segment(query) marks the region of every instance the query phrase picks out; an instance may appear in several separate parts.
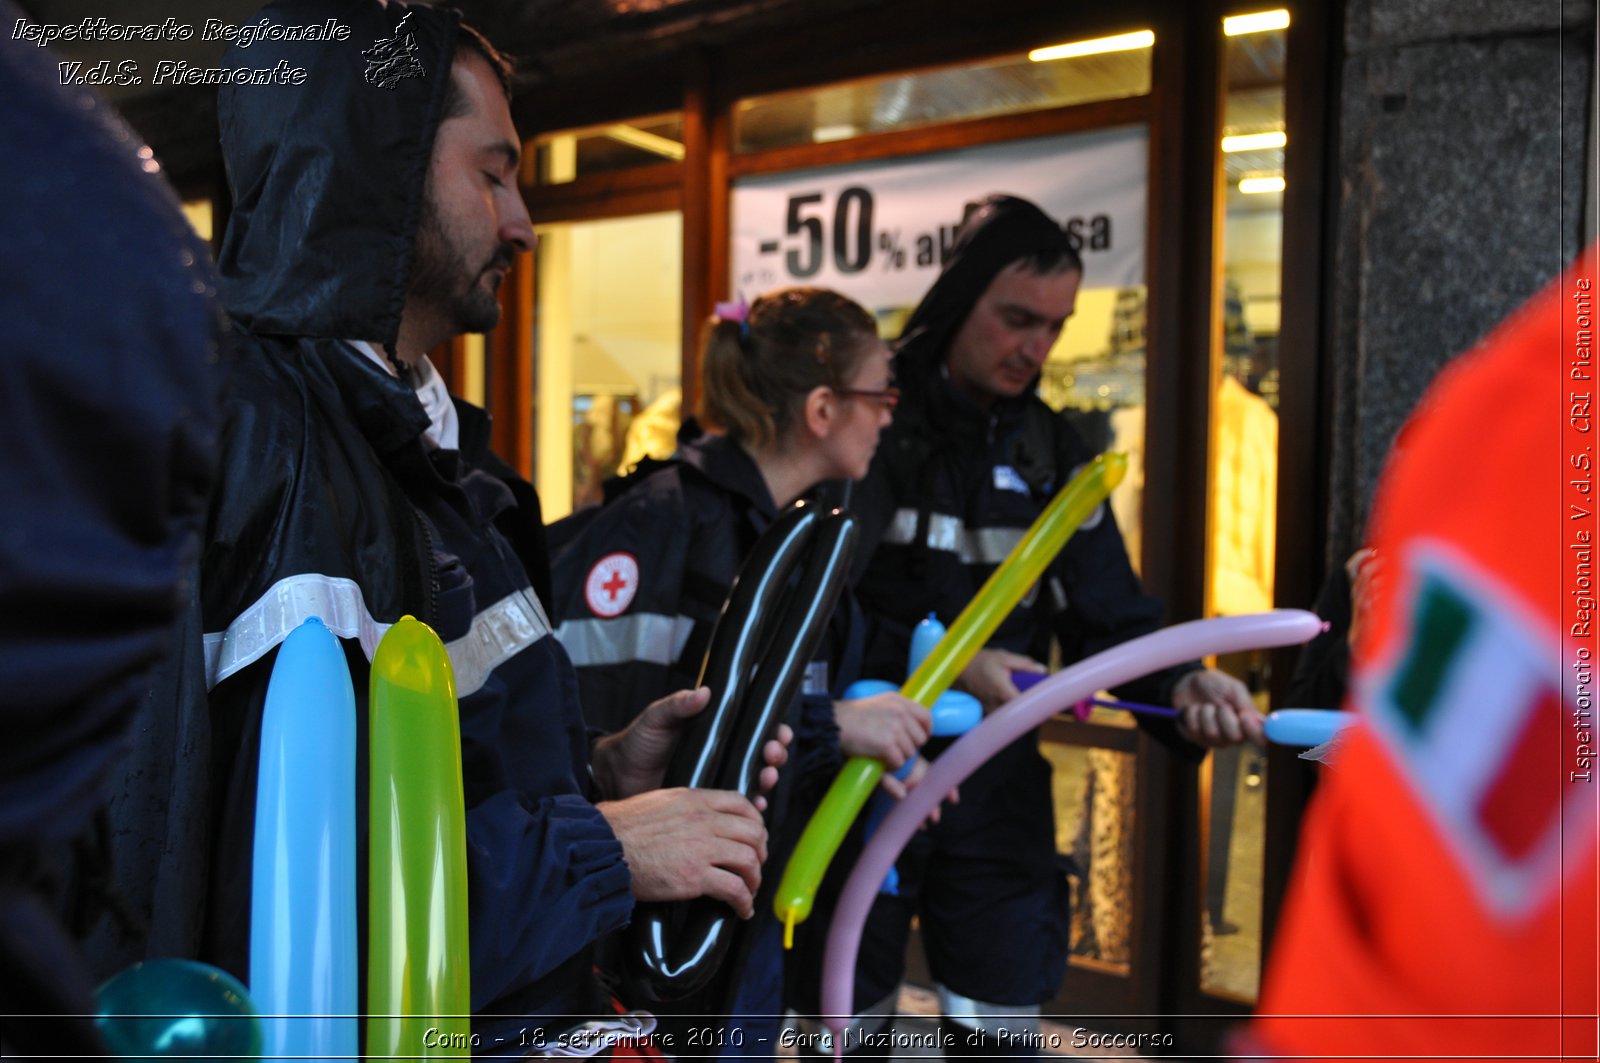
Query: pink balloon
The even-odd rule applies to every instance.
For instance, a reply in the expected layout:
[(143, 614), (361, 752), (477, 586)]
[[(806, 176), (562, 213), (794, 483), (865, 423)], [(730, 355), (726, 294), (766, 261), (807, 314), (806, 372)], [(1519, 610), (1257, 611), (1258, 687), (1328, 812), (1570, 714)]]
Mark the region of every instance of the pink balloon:
[(920, 824), (945, 796), (1000, 750), (1083, 698), (1163, 668), (1209, 655), (1304, 643), (1321, 631), (1323, 622), (1311, 612), (1280, 609), (1271, 613), (1210, 619), (1179, 624), (1106, 650), (1062, 671), (999, 708), (936, 759), (919, 785), (893, 808), (861, 853), (841, 894), (827, 940), (822, 991), (823, 1021), (834, 1032), (836, 1059), (842, 1047), (838, 1037), (850, 1020), (855, 968), (862, 929), (880, 883)]

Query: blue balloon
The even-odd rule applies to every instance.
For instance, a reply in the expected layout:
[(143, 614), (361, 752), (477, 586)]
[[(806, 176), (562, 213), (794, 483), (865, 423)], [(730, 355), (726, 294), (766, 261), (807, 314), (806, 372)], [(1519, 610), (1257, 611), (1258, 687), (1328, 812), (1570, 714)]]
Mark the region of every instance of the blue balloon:
[(337, 639), (318, 618), (310, 618), (290, 634), (279, 649), (266, 696), (260, 750), (252, 888), (250, 983), (255, 1000), (269, 1018), (263, 1021), (267, 1057), (350, 1058), (358, 1054), (358, 982), (355, 813), (356, 709), (347, 660)]
[[(964, 692), (947, 690), (936, 701), (930, 712), (933, 737), (952, 737), (964, 735), (982, 721), (982, 706), (978, 699)], [(946, 627), (931, 613), (913, 629), (910, 645), (907, 675), (913, 674), (946, 633)], [(885, 681), (868, 679), (852, 682), (843, 693), (843, 700), (855, 700), (900, 690), (900, 685)], [(864, 837), (869, 840), (893, 806), (893, 800), (888, 794), (878, 794), (868, 809)], [(898, 896), (898, 871), (892, 866), (885, 876), (879, 892)], [(912, 756), (892, 774), (904, 782), (914, 770), (918, 757)]]
[(104, 983), (97, 992), (97, 1026), (112, 1055), (125, 1059), (180, 1057), (219, 1060), (260, 1057), (262, 1042), (260, 1022), (246, 989), (229, 973), (194, 961), (165, 958), (133, 965)]
[(1355, 722), (1356, 715), (1346, 711), (1322, 709), (1291, 709), (1278, 709), (1267, 716), (1264, 729), (1266, 740), (1277, 744), (1300, 747), (1313, 747), (1329, 741), (1342, 730)]

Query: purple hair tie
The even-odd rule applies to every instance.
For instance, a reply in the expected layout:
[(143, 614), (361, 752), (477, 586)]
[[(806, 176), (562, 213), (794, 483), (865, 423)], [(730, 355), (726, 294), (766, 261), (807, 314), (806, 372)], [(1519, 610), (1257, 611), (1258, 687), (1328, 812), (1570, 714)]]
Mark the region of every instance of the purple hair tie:
[(741, 292), (737, 302), (719, 302), (714, 305), (713, 315), (720, 322), (737, 322), (739, 326), (739, 339), (742, 344), (750, 339), (750, 330), (748, 320), (749, 306)]

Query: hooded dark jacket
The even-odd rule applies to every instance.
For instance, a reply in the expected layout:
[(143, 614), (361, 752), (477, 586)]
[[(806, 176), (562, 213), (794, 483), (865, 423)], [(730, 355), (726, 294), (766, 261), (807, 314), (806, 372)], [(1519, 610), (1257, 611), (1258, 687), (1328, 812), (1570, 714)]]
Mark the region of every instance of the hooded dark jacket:
[[(176, 622), (190, 595), (213, 459), (223, 326), (207, 256), (142, 142), (90, 90), (64, 87), (48, 54), (5, 33), (0, 39), (0, 317), (6, 385), (0, 389), (0, 746), (0, 1014), (0, 1055), (90, 1056), (104, 1052), (89, 1017), (95, 974), (72, 939), (105, 897), (108, 784), (123, 773), (152, 673), (176, 643)], [(0, 25), (11, 26), (22, 16), (0, 1)], [(66, 900), (75, 870), (82, 908)]]
[[(981, 408), (951, 385), (944, 367), (947, 349), (979, 298), (1002, 268), (1029, 255), (1064, 252), (1071, 245), (1060, 226), (1024, 199), (991, 196), (966, 220), (950, 261), (906, 323), (893, 365), (903, 398), (859, 497), (869, 513), (871, 558), (857, 590), (864, 606), (878, 618), (868, 656), (868, 674), (901, 675), (911, 627), (931, 611), (950, 624), (1056, 493), (1093, 454), (1069, 425), (1031, 391)], [(1002, 624), (989, 645), (1044, 658), (1053, 634), (1069, 663), (1159, 627), (1162, 605), (1145, 593), (1132, 568), (1109, 506), (1102, 505), (1070, 540), (1037, 589)], [(1126, 687), (1128, 695), (1165, 702), (1174, 682), (1192, 666), (1160, 673)]]
[[(587, 745), (572, 666), (553, 635), (536, 589), (549, 586), (537, 501), (530, 487), (488, 451), (484, 413), (459, 401), (460, 450), (436, 450), (422, 438), (429, 420), (413, 390), (344, 341), (393, 345), (404, 306), (426, 176), (459, 28), (455, 13), (361, 0), (313, 3), (295, 0), (266, 8), (267, 20), (292, 25), (336, 20), (352, 30), (345, 42), (260, 41), (228, 52), (223, 65), (271, 69), (281, 60), (308, 71), (303, 85), (226, 85), (219, 93), (219, 124), (234, 208), (219, 260), (223, 295), (238, 336), (239, 362), (224, 400), (223, 484), (212, 505), (202, 575), (202, 604), (215, 762), (222, 778), (204, 956), (242, 975), (248, 936), (251, 837), (261, 710), (276, 646), (307, 616), (320, 616), (345, 642), (358, 703), (358, 836), (365, 839), (365, 729), (370, 657), (384, 628), (409, 613), (433, 626), (450, 651), (458, 690), (466, 807), (474, 1013), (528, 1017), (590, 1014), (604, 1005), (591, 974), (591, 943), (628, 920), (632, 902), (620, 845), (591, 800)], [(363, 49), (410, 36), (415, 74), (386, 87), (368, 81)], [(479, 1020), (489, 1048), (495, 1034), (565, 1022), (490, 1024)]]
[[(865, 674), (903, 679), (911, 628), (931, 612), (950, 625), (1076, 469), (1095, 456), (1065, 422), (1030, 390), (982, 408), (950, 384), (945, 367), (949, 345), (990, 283), (1009, 263), (1041, 253), (1058, 255), (1070, 249), (1065, 232), (1033, 204), (1010, 196), (993, 196), (968, 217), (947, 267), (907, 322), (894, 364), (902, 399), (859, 496), (867, 563), (856, 592), (871, 620)], [(907, 926), (915, 897), (932, 976), (959, 994), (998, 1005), (1034, 1005), (1053, 996), (1066, 969), (1069, 900), (1056, 853), (1050, 768), (1029, 733), (995, 755), (962, 784), (960, 803), (947, 808), (940, 823), (913, 840), (899, 863), (902, 900), (876, 904), (864, 940), (855, 1007), (864, 1008), (891, 992), (901, 975)], [(1109, 507), (1103, 503), (1073, 536), (1038, 584), (1001, 624), (987, 645), (1046, 659), (1054, 636), (1068, 664), (1159, 627), (1162, 605), (1142, 590)], [(1126, 697), (1166, 703), (1177, 677), (1199, 666), (1189, 665), (1146, 677), (1119, 690)], [(1197, 756), (1166, 719), (1149, 726), (1155, 736)], [(972, 924), (966, 904), (980, 905), (982, 926)], [(926, 751), (935, 756), (951, 740), (933, 739)]]

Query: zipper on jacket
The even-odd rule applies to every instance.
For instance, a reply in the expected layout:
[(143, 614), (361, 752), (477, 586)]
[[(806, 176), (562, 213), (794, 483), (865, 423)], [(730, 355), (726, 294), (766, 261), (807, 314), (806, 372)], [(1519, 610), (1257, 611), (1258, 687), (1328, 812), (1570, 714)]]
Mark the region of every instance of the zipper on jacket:
[(415, 520), (425, 542), (424, 565), (428, 573), (429, 593), (427, 604), (427, 616), (420, 618), (431, 627), (437, 627), (437, 600), (439, 592), (438, 574), (433, 562), (435, 552), (432, 532), (427, 521), (416, 507), (407, 500), (407, 505)]

